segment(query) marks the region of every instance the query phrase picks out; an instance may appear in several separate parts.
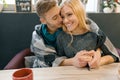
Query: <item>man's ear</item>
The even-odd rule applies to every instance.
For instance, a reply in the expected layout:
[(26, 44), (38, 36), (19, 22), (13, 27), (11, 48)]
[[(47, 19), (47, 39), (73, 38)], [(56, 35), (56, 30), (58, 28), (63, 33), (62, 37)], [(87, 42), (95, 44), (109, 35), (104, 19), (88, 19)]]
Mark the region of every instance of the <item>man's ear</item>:
[(45, 19), (41, 17), (40, 20), (40, 21), (42, 24), (46, 24), (46, 20)]

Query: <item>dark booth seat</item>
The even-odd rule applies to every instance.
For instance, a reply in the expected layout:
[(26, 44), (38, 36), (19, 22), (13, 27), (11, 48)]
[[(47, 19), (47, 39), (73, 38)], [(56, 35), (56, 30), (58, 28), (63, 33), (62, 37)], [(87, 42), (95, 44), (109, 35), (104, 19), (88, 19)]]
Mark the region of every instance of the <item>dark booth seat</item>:
[[(25, 68), (25, 62), (24, 64), (25, 60), (24, 57), (33, 55), (33, 53), (31, 53), (29, 48), (26, 49), (20, 52), (11, 60), (10, 61), (4, 68), (4, 70), (10, 69), (14, 69)], [(120, 49), (116, 48), (119, 54), (120, 57)]]

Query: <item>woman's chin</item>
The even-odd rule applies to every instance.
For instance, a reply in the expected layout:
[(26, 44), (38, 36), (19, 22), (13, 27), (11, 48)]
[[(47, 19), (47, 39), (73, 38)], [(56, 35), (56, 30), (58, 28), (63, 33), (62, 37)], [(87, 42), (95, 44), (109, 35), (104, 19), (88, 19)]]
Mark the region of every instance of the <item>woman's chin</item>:
[(70, 33), (72, 30), (71, 28), (67, 28), (67, 29)]

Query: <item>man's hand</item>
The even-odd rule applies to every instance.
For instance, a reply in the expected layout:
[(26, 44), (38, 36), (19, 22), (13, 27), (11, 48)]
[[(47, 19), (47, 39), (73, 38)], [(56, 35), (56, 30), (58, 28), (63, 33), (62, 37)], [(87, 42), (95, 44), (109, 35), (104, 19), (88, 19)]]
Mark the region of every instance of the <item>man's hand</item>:
[(67, 65), (71, 66), (70, 65), (77, 67), (86, 67), (87, 63), (90, 67), (91, 68), (97, 68), (99, 65), (101, 57), (100, 49), (99, 49), (96, 51), (93, 50), (89, 51), (83, 50), (76, 53), (76, 55), (72, 58), (67, 59), (63, 60), (61, 64), (59, 65), (62, 66), (69, 66)]
[(79, 52), (75, 55), (76, 56), (72, 58), (72, 65), (78, 67), (85, 67), (88, 63), (89, 62), (92, 60), (93, 53), (89, 53), (89, 51), (86, 51), (84, 50)]

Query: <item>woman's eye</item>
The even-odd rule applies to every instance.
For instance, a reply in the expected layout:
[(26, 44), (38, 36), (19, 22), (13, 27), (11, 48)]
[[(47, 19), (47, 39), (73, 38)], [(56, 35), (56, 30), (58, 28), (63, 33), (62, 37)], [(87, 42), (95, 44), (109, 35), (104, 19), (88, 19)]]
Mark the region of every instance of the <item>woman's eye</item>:
[(72, 14), (73, 13), (69, 13), (68, 16), (71, 16)]

